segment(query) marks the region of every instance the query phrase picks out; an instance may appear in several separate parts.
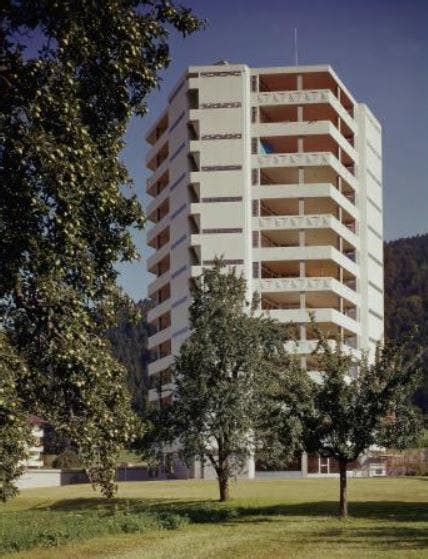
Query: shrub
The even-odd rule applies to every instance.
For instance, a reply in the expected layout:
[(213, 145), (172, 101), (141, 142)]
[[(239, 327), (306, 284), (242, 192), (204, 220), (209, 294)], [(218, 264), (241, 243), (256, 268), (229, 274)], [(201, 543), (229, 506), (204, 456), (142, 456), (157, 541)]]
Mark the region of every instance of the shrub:
[(79, 457), (76, 452), (71, 449), (67, 449), (60, 454), (52, 461), (52, 466), (55, 468), (65, 469), (69, 469), (82, 468), (82, 463)]

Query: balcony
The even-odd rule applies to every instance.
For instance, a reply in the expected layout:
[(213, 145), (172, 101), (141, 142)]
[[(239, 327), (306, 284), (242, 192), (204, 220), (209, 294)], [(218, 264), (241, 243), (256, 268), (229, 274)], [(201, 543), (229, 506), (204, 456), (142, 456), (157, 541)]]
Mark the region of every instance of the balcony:
[(152, 362), (148, 364), (148, 374), (150, 375), (155, 374), (163, 370), (172, 365), (174, 359), (173, 355), (167, 355)]
[(169, 224), (170, 220), (167, 214), (162, 220), (150, 229), (148, 230), (146, 238), (147, 245), (155, 249), (159, 250), (165, 243), (169, 242), (170, 238), (170, 231)]
[(154, 201), (151, 201), (154, 203), (154, 207), (149, 209), (151, 210), (146, 213), (151, 213), (160, 202), (156, 199), (162, 192), (165, 192), (169, 193), (169, 190), (167, 190), (169, 183), (169, 172), (166, 167), (162, 175), (158, 176), (156, 180), (152, 180), (153, 175), (147, 179), (146, 184), (147, 182), (146, 192), (151, 196), (156, 198)]
[(281, 168), (276, 177), (277, 182), (284, 184), (282, 177), (287, 168), (325, 167), (329, 167), (346, 182), (349, 187), (355, 192), (358, 187), (358, 182), (351, 172), (341, 163), (333, 153), (329, 152), (319, 151), (321, 152), (287, 153), (257, 154), (252, 156), (252, 167), (262, 169), (261, 173), (269, 173), (270, 169)]
[(355, 248), (359, 248), (359, 239), (351, 229), (339, 221), (337, 218), (330, 214), (313, 214), (311, 215), (276, 215), (257, 217), (253, 217), (253, 230), (257, 230), (269, 232), (267, 237), (272, 237), (272, 246), (290, 246), (290, 241), (292, 246), (299, 246), (298, 237), (288, 239), (285, 235), (282, 241), (280, 231), (308, 231), (305, 241), (306, 246), (319, 246), (331, 244), (338, 247), (340, 237), (348, 244), (347, 249)]
[(159, 250), (158, 250), (147, 259), (147, 268), (150, 273), (156, 273), (154, 269), (157, 264), (159, 264), (162, 259), (170, 253), (170, 243), (168, 242)]
[(164, 147), (164, 146), (168, 144), (168, 138), (167, 131), (166, 129), (162, 134), (157, 140), (151, 147), (146, 154), (145, 159), (146, 167), (151, 168), (149, 166), (152, 161), (155, 161), (156, 157), (161, 151)]
[(172, 328), (168, 327), (153, 335), (148, 338), (148, 349), (152, 349), (157, 346), (166, 342), (171, 339), (171, 329)]
[(170, 270), (170, 253), (168, 253), (163, 259), (158, 262), (151, 268), (147, 268), (148, 272), (156, 275), (157, 279), (158, 278), (166, 273)]
[(262, 278), (254, 282), (254, 289), (258, 291), (262, 294), (267, 293), (273, 294), (280, 293), (322, 292), (330, 292), (340, 297), (345, 299), (354, 305), (360, 304), (360, 297), (356, 292), (334, 277), (297, 277), (295, 278), (287, 277), (277, 278)]
[[(316, 348), (318, 343), (316, 339), (309, 339), (307, 340), (300, 340), (287, 342), (285, 345), (286, 350), (290, 353), (294, 354), (303, 355), (310, 355), (314, 352)], [(361, 359), (361, 352), (354, 347), (354, 342), (345, 340), (344, 339), (343, 346), (344, 353), (353, 356), (357, 360)], [(329, 344), (333, 350), (335, 346), (335, 341), (331, 340)]]
[(170, 193), (169, 188), (165, 188), (147, 205), (146, 210), (146, 215), (148, 216), (156, 213), (157, 208), (158, 208), (164, 204), (169, 198)]
[(355, 133), (356, 129), (355, 121), (341, 104), (333, 92), (327, 89), (320, 89), (318, 90), (308, 90), (276, 91), (252, 93), (251, 100), (252, 104), (260, 107), (260, 122), (267, 121), (271, 121), (276, 118), (285, 118), (285, 121), (293, 122), (297, 120), (297, 106), (303, 106), (303, 120), (316, 120), (310, 117), (321, 115), (328, 115), (332, 122), (340, 117), (346, 126), (346, 132)]
[[(310, 100), (312, 92), (327, 91), (333, 95), (338, 103), (346, 112), (351, 117), (353, 117), (353, 102), (349, 95), (345, 92), (331, 68), (327, 67), (324, 69), (314, 69), (313, 71), (297, 72), (296, 73), (279, 71), (275, 72), (259, 73), (259, 92), (263, 93), (267, 92), (272, 93), (286, 93), (291, 94), (302, 93), (303, 99), (307, 94)], [(301, 79), (301, 83), (299, 85), (299, 79)]]
[(149, 170), (155, 171), (168, 159), (169, 153), (168, 142), (166, 141), (159, 150), (152, 155), (151, 159), (147, 161), (146, 165)]
[(284, 323), (290, 322), (299, 324), (304, 323), (311, 324), (311, 316), (313, 317), (316, 323), (321, 323), (332, 324), (349, 332), (356, 335), (360, 334), (360, 326), (358, 322), (335, 309), (328, 308), (322, 309), (279, 309), (263, 311), (267, 312), (270, 317)]
[(171, 273), (169, 269), (168, 269), (160, 275), (153, 281), (148, 285), (148, 296), (151, 297), (155, 294), (154, 293), (164, 286), (166, 284), (170, 282), (171, 278)]
[(154, 170), (152, 174), (147, 180), (147, 190), (150, 194), (153, 190), (153, 188), (158, 181), (166, 175), (168, 170), (169, 162), (168, 158), (165, 158), (161, 164)]
[(166, 131), (168, 127), (168, 112), (169, 111), (165, 110), (164, 114), (151, 126), (145, 138), (147, 142), (153, 146), (163, 135)]
[[(258, 124), (253, 126), (252, 134), (261, 138), (275, 138), (279, 141), (283, 137), (290, 139), (301, 137), (308, 147), (307, 151), (325, 151), (320, 147), (321, 142), (320, 139), (324, 137), (324, 142), (329, 137), (331, 149), (336, 151), (339, 146), (348, 156), (348, 162), (356, 161), (357, 157), (356, 152), (353, 146), (353, 137), (347, 136), (339, 131), (335, 125), (328, 120), (319, 120), (317, 121), (281, 122), (271, 122)], [(313, 142), (313, 138), (319, 138), (317, 142)], [(271, 141), (267, 140), (268, 144)], [(298, 151), (297, 149), (292, 151)]]
[[(341, 208), (352, 219), (358, 219), (359, 215), (358, 210), (354, 204), (332, 184), (324, 183), (300, 184), (267, 184), (261, 185), (253, 191), (253, 199), (268, 199), (272, 201), (278, 199), (287, 199), (291, 205), (293, 200), (304, 199), (305, 203), (307, 199), (313, 199), (319, 202), (331, 199), (335, 208)], [(333, 213), (337, 214), (337, 210)]]
[[(257, 146), (257, 150), (252, 153), (267, 154), (322, 153), (332, 153), (340, 163), (348, 169), (354, 174), (353, 168), (356, 160), (356, 154), (354, 149), (349, 144), (349, 150), (344, 150), (341, 145), (345, 141), (333, 126), (329, 123), (313, 123), (315, 124), (306, 126), (306, 136), (297, 128), (302, 128), (303, 124), (283, 125), (285, 124), (265, 125), (271, 127), (276, 134), (271, 134), (261, 135), (259, 139), (253, 137), (253, 151)], [(295, 127), (291, 130), (295, 133), (289, 135), (285, 134), (283, 130), (284, 127)], [(327, 133), (322, 133), (323, 126)]]
[(340, 194), (347, 199), (350, 204), (355, 205), (355, 192), (352, 186), (347, 183), (331, 166), (318, 166), (300, 167), (292, 166), (290, 167), (278, 167), (264, 168), (260, 169), (259, 188), (263, 186), (291, 186), (303, 188), (307, 185), (311, 185), (328, 184), (333, 185)]
[[(359, 277), (359, 268), (352, 260), (335, 248), (331, 246), (312, 246), (296, 247), (271, 247), (253, 248), (253, 257), (254, 261), (260, 261), (264, 264), (276, 263), (287, 263), (303, 261), (309, 261), (320, 262), (317, 266), (318, 275), (322, 276), (327, 275), (331, 276), (330, 268), (336, 266), (347, 271), (352, 278)], [(325, 267), (327, 274), (319, 274), (319, 268)]]

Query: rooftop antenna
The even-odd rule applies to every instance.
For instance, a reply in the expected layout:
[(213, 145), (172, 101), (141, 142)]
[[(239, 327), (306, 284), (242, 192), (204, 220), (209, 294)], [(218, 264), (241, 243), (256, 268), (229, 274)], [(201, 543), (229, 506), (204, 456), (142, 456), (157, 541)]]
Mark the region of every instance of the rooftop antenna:
[(297, 67), (298, 63), (298, 30), (296, 26), (294, 29), (294, 42), (295, 60), (295, 64)]

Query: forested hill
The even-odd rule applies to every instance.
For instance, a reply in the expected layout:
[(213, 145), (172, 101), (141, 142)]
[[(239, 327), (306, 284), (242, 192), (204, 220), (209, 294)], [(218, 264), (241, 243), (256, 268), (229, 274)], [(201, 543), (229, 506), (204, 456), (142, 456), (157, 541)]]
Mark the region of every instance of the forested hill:
[[(420, 340), (424, 346), (428, 346), (428, 234), (399, 239), (385, 244), (385, 331), (387, 337), (396, 338), (408, 331), (416, 324), (419, 329)], [(424, 388), (417, 394), (416, 401), (428, 414), (428, 356), (426, 353), (424, 361)]]
[(128, 372), (128, 384), (132, 397), (133, 403), (133, 407), (137, 413), (142, 414), (145, 407), (146, 396), (148, 389), (148, 373), (147, 369), (149, 361), (148, 338), (148, 326), (146, 318), (147, 312), (151, 306), (150, 301), (146, 300), (135, 304), (138, 309), (142, 312), (142, 320), (136, 325), (124, 311), (118, 326), (109, 330), (107, 336), (111, 343), (114, 356), (125, 366)]

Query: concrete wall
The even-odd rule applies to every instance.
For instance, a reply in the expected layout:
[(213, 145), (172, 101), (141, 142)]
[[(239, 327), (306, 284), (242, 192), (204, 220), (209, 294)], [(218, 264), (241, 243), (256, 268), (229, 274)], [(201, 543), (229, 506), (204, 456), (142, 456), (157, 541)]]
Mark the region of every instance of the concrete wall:
[[(24, 489), (48, 487), (57, 487), (67, 485), (82, 483), (89, 483), (89, 480), (85, 472), (80, 470), (41, 469), (29, 469), (17, 480), (17, 485), (19, 489)], [(157, 479), (166, 479), (163, 474), (154, 478), (150, 476), (147, 467), (122, 467), (117, 470), (117, 481), (143, 481)]]

